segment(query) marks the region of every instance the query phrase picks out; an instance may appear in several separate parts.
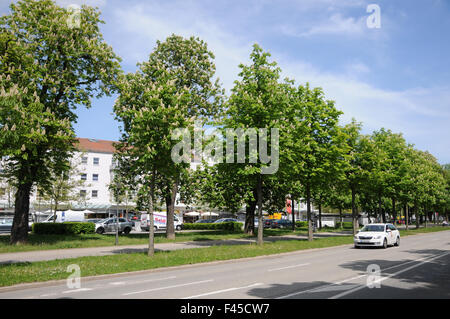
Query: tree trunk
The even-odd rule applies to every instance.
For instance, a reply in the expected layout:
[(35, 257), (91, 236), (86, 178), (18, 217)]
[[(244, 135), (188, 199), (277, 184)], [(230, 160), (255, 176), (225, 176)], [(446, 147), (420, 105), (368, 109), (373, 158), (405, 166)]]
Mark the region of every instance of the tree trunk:
[(394, 220), (393, 224), (396, 225), (397, 219), (396, 206), (396, 202), (394, 198), (392, 198), (392, 203), (393, 209), (392, 207), (393, 220)]
[(404, 207), (405, 223), (406, 230), (408, 231), (409, 227), (409, 210), (407, 206), (407, 204), (405, 204)]
[(292, 219), (293, 227), (292, 225), (292, 229), (295, 233), (295, 207), (294, 200), (295, 199), (291, 198), (291, 205)]
[(417, 205), (415, 205), (413, 210), (416, 218), (416, 229), (419, 229), (420, 227), (419, 212)]
[(178, 190), (179, 178), (178, 176), (176, 180), (172, 185), (169, 201), (170, 202), (166, 202), (167, 207), (166, 230), (166, 238), (172, 240), (176, 239), (175, 238), (174, 219), (175, 207), (175, 203), (176, 197)]
[(313, 227), (312, 223), (311, 204), (311, 194), (310, 187), (308, 184), (306, 187), (306, 194), (307, 210), (308, 228), (308, 241), (312, 241), (313, 239)]
[(385, 223), (386, 223), (386, 216), (384, 210), (382, 208), (382, 199), (381, 195), (379, 195), (378, 200), (378, 212), (379, 216), (383, 217), (382, 218), (382, 222)]
[(252, 201), (246, 204), (246, 216), (244, 230), (246, 234), (254, 236), (253, 235), (255, 234), (254, 219), (255, 217), (256, 201)]
[[(355, 236), (359, 229), (359, 225), (357, 213), (356, 202), (356, 191), (354, 187), (353, 186), (351, 190), (352, 196), (352, 213), (353, 231), (353, 236), (354, 234)], [(341, 209), (340, 212), (341, 214)]]
[(154, 245), (154, 218), (153, 214), (154, 210), (154, 206), (153, 202), (154, 194), (155, 176), (155, 172), (153, 171), (151, 178), (151, 182), (149, 194), (149, 203), (148, 208), (149, 222), (149, 238), (148, 255), (149, 257), (153, 256), (155, 252)]
[[(115, 227), (116, 225), (115, 236), (115, 245), (117, 246), (119, 243), (119, 212), (117, 208), (116, 208), (116, 223)], [(119, 203), (117, 203), (117, 207), (119, 206)]]
[(53, 222), (56, 223), (57, 215), (57, 211), (58, 203), (56, 199), (55, 202), (54, 217)]
[(343, 227), (343, 220), (342, 209), (343, 208), (339, 207), (339, 228), (342, 229)]
[(428, 226), (428, 216), (429, 218), (427, 208), (428, 207), (424, 206), (424, 210), (425, 224), (425, 228), (429, 227)]
[(320, 201), (318, 206), (319, 212), (319, 230), (323, 229), (322, 228), (322, 206)]
[(257, 241), (258, 245), (263, 245), (263, 231), (264, 227), (260, 227), (263, 225), (263, 218), (262, 197), (262, 183), (263, 183), (261, 174), (258, 175), (257, 190), (257, 195), (258, 215), (258, 226), (259, 224), (258, 231), (258, 237)]
[(15, 209), (13, 223), (11, 231), (10, 244), (18, 244), (27, 242), (28, 234), (28, 218), (29, 214), (30, 194), (32, 186), (30, 182), (25, 184), (20, 184), (15, 195)]

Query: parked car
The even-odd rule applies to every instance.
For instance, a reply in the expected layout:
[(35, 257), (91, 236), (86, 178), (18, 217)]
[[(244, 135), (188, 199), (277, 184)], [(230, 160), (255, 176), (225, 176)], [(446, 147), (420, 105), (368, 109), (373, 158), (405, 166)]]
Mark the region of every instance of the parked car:
[(272, 220), (271, 227), (272, 228), (292, 228), (293, 224), (291, 220), (283, 219), (280, 219), (276, 220)]
[(393, 224), (368, 224), (361, 229), (354, 237), (354, 244), (355, 248), (366, 247), (381, 247), (386, 248), (391, 245), (398, 246), (400, 245), (400, 233)]
[(97, 218), (99, 219), (87, 219), (86, 222), (96, 223), (102, 220), (103, 219)]
[(2, 218), (4, 219), (0, 219), (0, 232), (11, 232), (13, 221), (13, 219), (11, 218)]
[(213, 223), (217, 220), (211, 219), (202, 219), (195, 221), (195, 223)]
[(263, 224), (264, 226), (262, 227), (267, 228), (272, 228), (272, 224), (274, 220), (272, 219), (266, 219), (268, 220), (264, 220)]
[(214, 223), (218, 223), (231, 222), (240, 222), (237, 219), (233, 218), (221, 218), (223, 219), (219, 219), (215, 221), (214, 222)]
[[(117, 220), (114, 216), (113, 218), (109, 218), (98, 221), (100, 222), (95, 223), (95, 229), (96, 233), (101, 234), (105, 233), (106, 232), (116, 232)], [(124, 234), (129, 234), (132, 229), (133, 224), (129, 221), (124, 218), (119, 218), (119, 228), (118, 230), (119, 234), (126, 233)]]

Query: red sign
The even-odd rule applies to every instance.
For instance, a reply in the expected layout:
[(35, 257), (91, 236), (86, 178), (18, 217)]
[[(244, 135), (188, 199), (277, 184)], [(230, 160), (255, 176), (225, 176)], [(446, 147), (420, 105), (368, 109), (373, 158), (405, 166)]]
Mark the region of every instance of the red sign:
[(292, 212), (292, 201), (289, 199), (287, 199), (286, 202), (286, 210), (288, 214), (291, 214)]

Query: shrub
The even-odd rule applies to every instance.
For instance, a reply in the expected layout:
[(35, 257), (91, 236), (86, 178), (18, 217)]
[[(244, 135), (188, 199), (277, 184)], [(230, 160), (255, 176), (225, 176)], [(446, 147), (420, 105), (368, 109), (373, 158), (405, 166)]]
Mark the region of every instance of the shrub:
[(296, 221), (295, 223), (297, 228), (303, 228), (308, 227), (308, 222), (306, 221)]
[(218, 230), (237, 231), (241, 231), (243, 226), (242, 223), (236, 222), (225, 222), (223, 223), (184, 223), (183, 225), (183, 229), (188, 230)]
[(95, 224), (88, 222), (66, 222), (62, 223), (33, 223), (32, 228), (33, 233), (37, 234), (48, 235), (48, 234), (55, 235), (69, 235), (84, 234), (88, 234), (95, 233)]
[(336, 228), (351, 229), (353, 228), (353, 223), (351, 222), (337, 222), (336, 224)]

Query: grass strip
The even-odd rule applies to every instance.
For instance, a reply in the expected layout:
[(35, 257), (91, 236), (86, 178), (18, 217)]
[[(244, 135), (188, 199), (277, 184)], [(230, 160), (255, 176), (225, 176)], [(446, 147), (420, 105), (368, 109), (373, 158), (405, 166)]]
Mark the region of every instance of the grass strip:
[[(58, 235), (38, 235), (31, 233), (28, 237), (28, 244), (9, 245), (10, 236), (6, 235), (0, 236), (0, 253), (8, 253), (44, 250), (99, 247), (114, 246), (115, 242), (115, 234), (102, 234)], [(195, 241), (204, 241), (236, 239), (256, 238), (241, 232), (217, 230), (211, 231), (183, 232), (177, 233), (175, 240), (168, 240), (165, 233), (159, 233), (155, 234), (155, 243), (169, 243)], [(138, 234), (119, 235), (119, 246), (148, 244), (148, 234)], [(268, 237), (272, 236), (293, 235), (306, 235), (307, 229), (299, 229), (294, 232), (290, 229), (265, 229), (264, 236)]]
[(71, 274), (67, 272), (67, 267), (72, 264), (77, 264), (80, 268), (82, 277), (135, 271), (182, 265), (260, 256), (308, 249), (329, 247), (352, 243), (354, 239), (350, 236), (342, 236), (317, 239), (311, 242), (304, 240), (283, 240), (265, 244), (261, 246), (254, 244), (219, 246), (162, 252), (156, 252), (154, 256), (150, 258), (144, 253), (123, 254), (104, 256), (87, 257), (28, 263), (6, 264), (0, 265), (0, 286), (10, 286), (15, 284), (65, 279)]
[[(97, 234), (63, 235), (43, 235), (29, 234), (27, 244), (9, 245), (10, 236), (6, 235), (0, 236), (0, 253), (7, 253), (43, 250), (64, 249), (114, 246), (115, 240), (115, 235), (111, 234), (101, 235)], [(235, 232), (218, 230), (204, 232), (200, 231), (196, 232), (185, 232), (177, 233), (175, 240), (171, 240), (167, 239), (165, 233), (159, 233), (155, 234), (155, 243), (171, 243), (178, 242), (220, 240), (253, 238), (256, 236), (250, 236), (241, 232)], [(148, 234), (141, 234), (120, 235), (119, 239), (119, 246), (148, 244)], [(307, 228), (299, 228), (294, 232), (290, 229), (264, 229), (264, 237), (290, 235), (307, 235)], [(411, 225), (409, 231), (400, 230), (402, 236), (419, 233), (440, 231), (450, 229), (445, 227), (439, 226), (415, 229), (415, 225)], [(328, 232), (340, 232), (344, 230), (336, 229), (334, 230), (325, 228), (317, 233)]]

